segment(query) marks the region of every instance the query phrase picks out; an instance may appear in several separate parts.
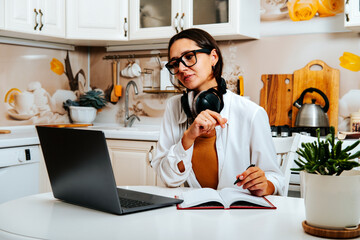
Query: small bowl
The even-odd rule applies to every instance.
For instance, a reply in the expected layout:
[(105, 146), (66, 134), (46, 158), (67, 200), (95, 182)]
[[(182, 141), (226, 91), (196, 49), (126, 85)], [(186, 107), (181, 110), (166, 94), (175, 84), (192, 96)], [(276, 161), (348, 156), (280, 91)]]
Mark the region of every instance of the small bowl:
[(73, 122), (76, 123), (88, 124), (92, 123), (95, 119), (96, 117), (97, 109), (93, 107), (75, 106), (70, 106), (70, 116)]

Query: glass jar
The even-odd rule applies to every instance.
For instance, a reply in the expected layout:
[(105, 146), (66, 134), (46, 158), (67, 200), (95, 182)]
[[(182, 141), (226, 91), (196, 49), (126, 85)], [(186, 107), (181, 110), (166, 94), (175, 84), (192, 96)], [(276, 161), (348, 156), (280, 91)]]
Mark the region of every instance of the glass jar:
[(350, 114), (350, 131), (353, 132), (360, 132), (360, 110), (359, 112), (355, 112)]

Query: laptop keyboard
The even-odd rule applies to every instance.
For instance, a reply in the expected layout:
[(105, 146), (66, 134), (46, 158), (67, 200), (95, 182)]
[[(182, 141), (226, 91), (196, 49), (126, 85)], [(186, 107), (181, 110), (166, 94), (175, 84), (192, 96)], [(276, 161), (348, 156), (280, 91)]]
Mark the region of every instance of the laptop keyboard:
[(150, 203), (138, 200), (131, 199), (125, 198), (120, 197), (119, 200), (120, 198), (120, 203), (122, 208), (133, 208), (145, 206), (153, 204), (151, 203)]

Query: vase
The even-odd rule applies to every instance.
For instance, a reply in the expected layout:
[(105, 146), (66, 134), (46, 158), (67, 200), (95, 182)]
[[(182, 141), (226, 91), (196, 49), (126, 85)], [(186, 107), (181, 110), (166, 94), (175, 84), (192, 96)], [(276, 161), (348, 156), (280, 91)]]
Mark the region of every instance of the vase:
[(71, 120), (75, 123), (87, 124), (91, 124), (95, 119), (96, 117), (97, 109), (93, 107), (77, 106), (70, 106), (70, 114)]
[(339, 176), (333, 176), (313, 174), (305, 172), (301, 174), (302, 179), (304, 195), (306, 218), (307, 224), (315, 227), (329, 229), (340, 229), (353, 228), (358, 226), (360, 221), (360, 171), (354, 170), (345, 171)]

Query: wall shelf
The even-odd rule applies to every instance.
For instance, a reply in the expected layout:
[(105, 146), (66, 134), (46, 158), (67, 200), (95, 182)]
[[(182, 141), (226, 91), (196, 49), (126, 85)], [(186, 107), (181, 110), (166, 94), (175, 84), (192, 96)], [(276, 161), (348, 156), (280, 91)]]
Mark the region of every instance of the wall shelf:
[(102, 58), (105, 60), (124, 59), (138, 58), (142, 58), (159, 57), (167, 57), (167, 53), (158, 53), (154, 54), (136, 54), (112, 55), (108, 55)]
[(176, 90), (164, 90), (154, 89), (151, 89), (147, 90), (143, 90), (144, 93), (182, 93), (182, 91)]

